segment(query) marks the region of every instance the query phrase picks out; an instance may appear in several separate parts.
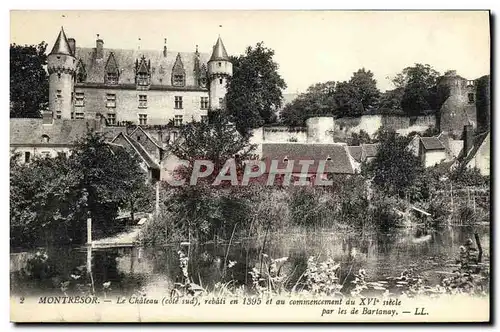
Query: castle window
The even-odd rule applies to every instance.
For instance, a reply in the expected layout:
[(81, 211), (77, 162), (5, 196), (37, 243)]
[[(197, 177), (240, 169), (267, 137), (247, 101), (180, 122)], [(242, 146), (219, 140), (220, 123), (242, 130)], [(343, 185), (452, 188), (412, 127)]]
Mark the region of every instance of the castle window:
[(474, 93), (468, 93), (468, 100), (469, 104), (470, 104), (474, 103), (475, 99), (474, 97)]
[(137, 85), (142, 86), (148, 86), (149, 84), (149, 75), (146, 73), (138, 73), (137, 76)]
[(108, 94), (110, 93), (106, 94), (106, 107), (109, 108), (115, 108), (116, 106), (116, 94)]
[(287, 163), (289, 161), (287, 156), (286, 155), (283, 159), (283, 162)]
[(106, 84), (114, 85), (118, 84), (118, 73), (108, 72), (106, 76)]
[(139, 114), (139, 124), (142, 125), (146, 125), (147, 123), (147, 114)]
[(30, 162), (31, 154), (30, 152), (25, 152), (24, 157), (24, 161), (25, 163), (29, 163)]
[(75, 95), (75, 106), (78, 107), (83, 107), (84, 105), (85, 97), (83, 92), (76, 92)]
[(185, 84), (185, 80), (184, 78), (185, 76), (181, 74), (175, 74), (174, 76), (173, 85), (176, 86), (184, 86)]
[(182, 109), (183, 107), (183, 100), (182, 96), (175, 96), (174, 99), (174, 108), (177, 109)]
[(112, 113), (108, 113), (107, 116), (107, 120), (109, 125), (115, 125), (116, 123), (116, 114)]
[(474, 81), (472, 80), (468, 80), (467, 82), (467, 86), (474, 86)]
[(208, 97), (201, 97), (200, 102), (200, 109), (208, 109), (209, 105), (209, 101)]
[(75, 112), (75, 119), (84, 119), (84, 113), (82, 112)]
[(143, 108), (147, 108), (147, 95), (139, 95), (139, 103), (138, 108), (145, 109)]
[(47, 135), (42, 135), (42, 139), (43, 143), (49, 143), (50, 139), (51, 138)]
[(221, 62), (218, 62), (218, 66), (221, 67)]
[(333, 159), (328, 155), (326, 159), (326, 161), (330, 161)]
[(221, 77), (219, 80), (220, 85), (221, 84), (223, 84), (223, 80)]
[(183, 116), (181, 115), (175, 115), (174, 121), (174, 125), (177, 126), (182, 126), (183, 122)]

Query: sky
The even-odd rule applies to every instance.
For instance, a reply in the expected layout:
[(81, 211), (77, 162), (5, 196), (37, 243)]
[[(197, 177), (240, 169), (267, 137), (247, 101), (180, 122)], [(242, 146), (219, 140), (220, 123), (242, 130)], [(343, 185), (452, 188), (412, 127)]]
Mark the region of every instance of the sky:
[(229, 55), (243, 54), (247, 46), (252, 46), (261, 41), (275, 52), (274, 60), (279, 64), (279, 72), (288, 85), (285, 93), (304, 92), (308, 86), (319, 82), (348, 80), (360, 67), (373, 71), (379, 89), (383, 91), (394, 88), (390, 80), (405, 67), (418, 63), (429, 64), (441, 73), (453, 68), (463, 77), (474, 79), (489, 73), (490, 65), (490, 31), (488, 11), (327, 11), (311, 10), (307, 11), (11, 11), (10, 42), (20, 44), (36, 44), (42, 41), (47, 41), (50, 50), (62, 25), (68, 37), (76, 38), (77, 47), (95, 47), (96, 33), (103, 39), (105, 48), (122, 48), (162, 49), (166, 37), (169, 50), (183, 52), (194, 51), (197, 44), (200, 51), (209, 53), (220, 33)]

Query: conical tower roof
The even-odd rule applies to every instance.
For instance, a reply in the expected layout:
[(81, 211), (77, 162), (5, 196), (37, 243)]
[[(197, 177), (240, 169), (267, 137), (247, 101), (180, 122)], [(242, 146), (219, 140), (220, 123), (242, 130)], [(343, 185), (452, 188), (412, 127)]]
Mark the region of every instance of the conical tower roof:
[(229, 61), (229, 57), (226, 50), (224, 45), (220, 36), (219, 36), (215, 45), (213, 48), (213, 52), (211, 57), (209, 61), (213, 61), (222, 60)]
[(61, 30), (54, 45), (50, 54), (55, 54), (72, 55), (72, 53), (66, 36), (64, 31), (62, 27), (61, 26)]

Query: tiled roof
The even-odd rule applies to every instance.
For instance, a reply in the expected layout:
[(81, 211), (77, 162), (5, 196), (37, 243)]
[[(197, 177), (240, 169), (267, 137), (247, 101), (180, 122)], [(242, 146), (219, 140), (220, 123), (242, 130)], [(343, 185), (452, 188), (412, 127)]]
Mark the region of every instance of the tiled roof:
[[(78, 139), (85, 136), (88, 129), (99, 130), (101, 124), (96, 120), (68, 120), (54, 119), (52, 124), (44, 125), (41, 118), (16, 118), (10, 120), (10, 145), (41, 145), (45, 146), (56, 145), (63, 145), (70, 146)], [(44, 135), (48, 136), (48, 142), (45, 142)]]
[(348, 149), (350, 154), (357, 162), (361, 162), (362, 160), (362, 147), (360, 146), (348, 146)]
[(120, 136), (123, 136), (128, 143), (130, 144), (134, 151), (136, 151), (139, 155), (141, 159), (145, 162), (148, 168), (155, 169), (160, 169), (159, 165), (155, 162), (149, 154), (140, 143), (135, 140), (131, 137), (127, 135), (122, 132), (121, 132), (110, 142), (114, 145), (114, 141)]
[(422, 142), (423, 146), (426, 150), (443, 150), (446, 148), (445, 147), (442, 142), (437, 138), (439, 137), (420, 137), (420, 141)]
[[(180, 55), (186, 74), (185, 87), (194, 87), (198, 85), (197, 79), (194, 71), (196, 54), (195, 52), (167, 52), (166, 58), (161, 50), (146, 50), (124, 49), (103, 49), (103, 59), (95, 59), (95, 49), (76, 47), (76, 58), (81, 60), (85, 68), (87, 76), (85, 83), (104, 83), (105, 71), (106, 62), (112, 52), (119, 71), (119, 84), (135, 84), (135, 66), (136, 60), (140, 60), (144, 56), (146, 61), (151, 61), (151, 85), (164, 86), (171, 86), (171, 79), (172, 71), (177, 55)], [(210, 55), (206, 53), (199, 53), (200, 62), (200, 66), (207, 63)]]
[(50, 53), (51, 54), (55, 54), (72, 55), (71, 49), (70, 47), (64, 31), (62, 27), (61, 30), (53, 47)]
[(146, 136), (152, 142), (159, 148), (163, 149), (162, 145), (158, 140), (153, 137), (140, 126), (138, 126), (130, 133), (130, 137), (131, 136), (138, 130), (142, 131)]
[(362, 150), (365, 158), (375, 157), (377, 154), (379, 146), (378, 142), (377, 144), (361, 144)]
[(210, 61), (223, 60), (224, 60), (228, 61), (229, 59), (227, 52), (220, 36), (219, 36), (216, 43), (213, 48), (213, 51), (211, 56)]
[[(309, 173), (316, 173), (320, 161), (326, 161), (325, 168), (325, 172), (330, 173), (353, 174), (356, 172), (350, 155), (347, 146), (342, 144), (313, 144), (291, 143), (264, 143), (262, 146), (262, 158), (266, 163), (268, 171), (272, 160), (277, 160), (279, 169), (286, 169), (287, 162), (283, 159), (287, 158), (289, 163), (293, 159), (294, 163), (293, 173), (300, 173), (302, 166), (299, 162), (301, 160), (313, 160), (314, 164), (309, 167)], [(327, 158), (332, 159), (327, 161)]]

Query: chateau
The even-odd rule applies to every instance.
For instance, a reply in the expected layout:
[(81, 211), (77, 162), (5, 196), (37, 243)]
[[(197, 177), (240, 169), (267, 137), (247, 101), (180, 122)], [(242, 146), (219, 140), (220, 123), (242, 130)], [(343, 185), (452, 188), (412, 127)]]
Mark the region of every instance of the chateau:
[[(206, 121), (209, 110), (224, 109), (227, 82), (233, 72), (232, 64), (220, 35), (210, 53), (199, 52), (197, 45), (192, 53), (170, 51), (165, 39), (163, 49), (154, 50), (128, 49), (106, 49), (103, 40), (98, 37), (94, 48), (78, 47), (75, 39), (67, 37), (62, 28), (48, 56), (49, 90), (49, 109), (43, 112), (42, 119), (11, 119), (11, 153), (21, 153), (21, 162), (29, 162), (33, 156), (53, 156), (70, 152), (74, 140), (84, 134), (89, 127), (104, 133), (111, 144), (122, 146), (139, 155), (151, 179), (167, 179), (176, 165), (176, 157), (169, 154), (168, 143), (177, 139), (180, 125), (193, 121)], [(359, 172), (360, 164), (376, 156), (377, 144), (366, 144), (359, 146), (346, 146), (347, 137), (362, 130), (373, 136), (380, 127), (392, 129), (401, 134), (422, 133), (431, 128), (439, 128), (440, 135), (436, 137), (415, 137), (411, 147), (427, 168), (445, 162), (456, 165), (463, 159), (471, 167), (479, 167), (482, 174), (489, 174), (489, 137), (490, 105), (489, 75), (476, 80), (468, 80), (449, 70), (438, 82), (438, 94), (443, 102), (439, 110), (429, 111), (426, 115), (411, 117), (401, 114), (370, 114), (349, 118), (318, 117), (307, 119), (306, 127), (290, 128), (277, 126), (254, 129), (250, 141), (257, 145), (256, 155), (265, 160), (277, 158), (282, 161), (303, 159), (326, 160), (331, 164), (328, 168), (332, 173), (355, 174)], [(476, 161), (478, 150), (483, 157)], [(479, 117), (478, 105), (483, 108)]]

